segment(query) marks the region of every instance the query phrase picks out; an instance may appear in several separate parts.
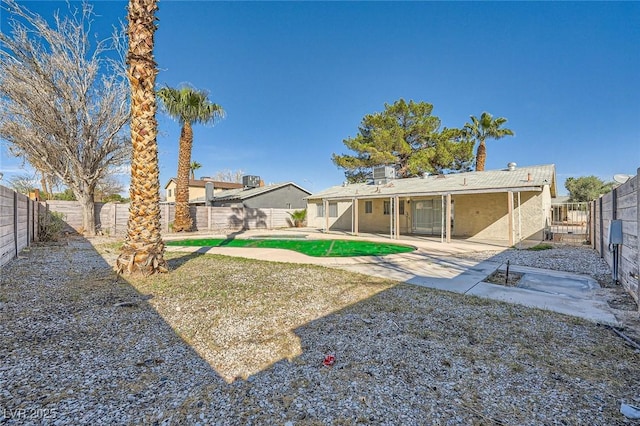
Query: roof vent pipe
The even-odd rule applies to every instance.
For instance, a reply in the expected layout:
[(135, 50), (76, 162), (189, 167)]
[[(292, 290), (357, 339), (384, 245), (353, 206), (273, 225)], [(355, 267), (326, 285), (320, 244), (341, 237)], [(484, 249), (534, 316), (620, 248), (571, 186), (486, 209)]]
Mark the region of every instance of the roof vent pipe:
[(507, 164), (507, 167), (509, 171), (514, 171), (516, 169), (517, 163), (513, 162), (511, 162)]
[(531, 182), (532, 180), (532, 178), (531, 173), (528, 173), (527, 178), (527, 182)]

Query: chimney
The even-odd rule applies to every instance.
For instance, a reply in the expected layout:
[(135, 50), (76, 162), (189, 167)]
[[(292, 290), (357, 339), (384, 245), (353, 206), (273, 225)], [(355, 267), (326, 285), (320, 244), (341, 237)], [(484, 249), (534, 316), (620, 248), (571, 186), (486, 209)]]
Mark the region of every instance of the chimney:
[(517, 163), (513, 162), (511, 162), (507, 164), (507, 167), (509, 171), (514, 171), (516, 169)]

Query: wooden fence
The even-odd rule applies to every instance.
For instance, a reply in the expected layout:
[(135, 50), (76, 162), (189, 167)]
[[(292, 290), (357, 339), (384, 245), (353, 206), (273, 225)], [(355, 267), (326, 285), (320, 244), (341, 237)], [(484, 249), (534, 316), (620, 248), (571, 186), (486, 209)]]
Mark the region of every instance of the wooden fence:
[(31, 200), (26, 196), (0, 185), (0, 268), (12, 259), (18, 256), (18, 253), (25, 248), (30, 246), (33, 241), (37, 241), (38, 237), (38, 222), (39, 212), (41, 207), (39, 202)]
[[(638, 174), (609, 193), (590, 203), (591, 215), (593, 219), (591, 225), (592, 244), (613, 270), (614, 266), (614, 246), (609, 244), (610, 225), (612, 220), (620, 220), (622, 224), (622, 243), (619, 247), (618, 264), (618, 280), (629, 292), (640, 306), (640, 292), (639, 279), (640, 251), (638, 245), (640, 234), (639, 230), (640, 216), (640, 182)], [(640, 174), (640, 167), (637, 173)]]
[[(244, 229), (273, 229), (293, 226), (289, 214), (294, 209), (286, 209), (266, 208), (260, 209), (237, 207), (223, 207), (191, 206), (191, 215), (194, 220), (194, 227), (196, 231), (226, 232)], [(95, 217), (97, 229), (104, 235), (122, 235), (126, 233), (129, 210), (129, 204), (107, 203), (95, 203)], [(82, 232), (82, 212), (80, 204), (74, 201), (47, 201), (49, 210), (61, 213), (67, 225), (67, 231)], [(175, 206), (171, 204), (161, 204), (161, 224), (163, 233), (169, 233), (175, 217)]]

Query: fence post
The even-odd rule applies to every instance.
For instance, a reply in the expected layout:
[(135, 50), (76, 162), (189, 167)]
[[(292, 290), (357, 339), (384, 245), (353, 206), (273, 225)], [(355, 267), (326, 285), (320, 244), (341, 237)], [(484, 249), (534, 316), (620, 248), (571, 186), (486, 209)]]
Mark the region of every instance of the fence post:
[(31, 221), (32, 231), (31, 233), (32, 241), (35, 241), (35, 235), (36, 229), (35, 231), (36, 215), (37, 201), (33, 199), (32, 204), (32, 219)]
[(600, 196), (599, 201), (599, 229), (600, 233), (599, 237), (600, 241), (600, 254), (601, 258), (604, 258), (604, 237), (603, 210), (603, 196)]
[(34, 207), (34, 242), (39, 240), (39, 223), (40, 205), (40, 201), (35, 201)]
[(595, 239), (596, 238), (595, 227), (596, 214), (594, 213), (596, 212), (595, 207), (595, 201), (591, 201), (589, 204), (589, 212), (590, 218), (589, 222), (590, 244), (591, 248), (592, 248), (597, 251)]
[(13, 209), (14, 241), (14, 247), (15, 257), (19, 256), (18, 255), (18, 219), (17, 196), (17, 192), (13, 190), (13, 205), (14, 209)]
[(26, 230), (27, 243), (27, 247), (31, 247), (30, 238), (30, 230), (31, 216), (30, 212), (31, 212), (30, 204), (31, 200), (27, 198), (27, 212), (26, 219), (27, 223)]
[(636, 299), (638, 306), (638, 310), (640, 313), (640, 169), (638, 167), (636, 177), (636, 194), (637, 198), (636, 205), (637, 216), (636, 221), (636, 251), (637, 255), (636, 268), (637, 295)]

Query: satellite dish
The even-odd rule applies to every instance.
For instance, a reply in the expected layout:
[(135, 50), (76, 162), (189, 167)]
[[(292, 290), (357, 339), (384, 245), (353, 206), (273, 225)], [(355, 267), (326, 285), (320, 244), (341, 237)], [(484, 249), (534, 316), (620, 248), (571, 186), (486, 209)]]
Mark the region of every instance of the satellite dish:
[(618, 183), (623, 184), (628, 181), (631, 177), (631, 175), (623, 174), (615, 174), (613, 177), (614, 181)]

